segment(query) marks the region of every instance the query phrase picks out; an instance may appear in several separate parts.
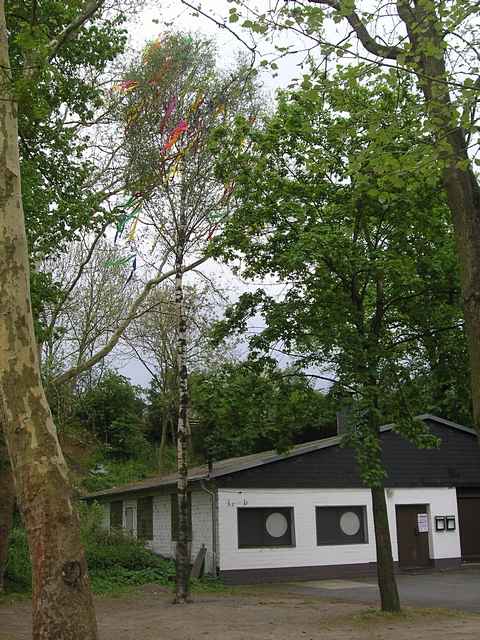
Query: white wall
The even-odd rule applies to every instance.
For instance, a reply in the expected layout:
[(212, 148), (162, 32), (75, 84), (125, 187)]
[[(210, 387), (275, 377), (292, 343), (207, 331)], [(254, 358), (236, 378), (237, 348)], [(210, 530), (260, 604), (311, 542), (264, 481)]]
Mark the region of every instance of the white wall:
[[(394, 560), (398, 560), (398, 552), (395, 504), (427, 504), (427, 512), (429, 516), (429, 544), (430, 558), (434, 559), (451, 558), (460, 558), (461, 554), (456, 492), (456, 488), (410, 488), (406, 489), (387, 489), (386, 494)], [(436, 532), (434, 519), (435, 515), (454, 515), (456, 520), (456, 531)]]
[[(220, 489), (219, 494), (220, 570), (327, 565), (365, 563), (375, 561), (375, 549), (371, 500), (369, 489), (287, 490), (262, 490), (258, 489), (241, 491)], [(294, 507), (295, 547), (247, 549), (238, 549), (237, 508), (246, 506), (251, 507)], [(317, 546), (316, 537), (315, 506), (341, 506), (367, 506), (368, 543), (351, 545)]]
[[(191, 557), (193, 562), (203, 543), (207, 549), (206, 560), (206, 571), (212, 573), (215, 567), (215, 560), (213, 554), (211, 496), (203, 491), (193, 491), (192, 496), (192, 534)], [(171, 538), (171, 494), (162, 494), (153, 497), (153, 540), (149, 546), (155, 552), (167, 557), (174, 558), (176, 544)]]
[[(272, 489), (268, 490), (250, 489), (244, 491), (220, 489), (218, 495), (220, 570), (351, 564), (375, 562), (376, 556), (371, 497), (369, 489)], [(387, 489), (387, 501), (394, 559), (398, 560), (395, 508), (395, 504), (428, 504), (430, 521), (430, 558), (457, 558), (461, 556), (457, 519), (457, 531), (446, 533), (434, 532), (434, 515), (457, 515), (456, 490), (447, 488)], [(246, 549), (238, 549), (237, 509), (242, 506), (257, 507), (294, 507), (295, 547)], [(367, 514), (368, 542), (363, 544), (316, 546), (315, 506), (348, 506), (366, 506)]]

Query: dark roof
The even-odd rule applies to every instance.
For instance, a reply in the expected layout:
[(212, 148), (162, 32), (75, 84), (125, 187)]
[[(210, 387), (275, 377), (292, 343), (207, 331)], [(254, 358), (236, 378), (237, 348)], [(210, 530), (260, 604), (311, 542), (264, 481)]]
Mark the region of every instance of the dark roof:
[[(192, 482), (213, 479), (261, 466), (331, 447), (339, 446), (342, 437), (335, 436), (297, 445), (293, 447), (285, 453), (281, 454), (274, 450), (214, 462), (209, 473), (208, 465), (203, 465), (189, 469), (188, 479)], [(152, 477), (144, 480), (93, 493), (83, 497), (87, 499), (98, 498), (137, 492), (141, 492), (153, 489), (176, 485), (178, 477), (177, 473)], [(472, 429), (444, 419), (428, 414), (422, 414), (416, 418), (423, 421), (433, 421), (441, 424), (476, 436), (476, 432)], [(381, 432), (392, 431), (394, 424), (382, 426)]]

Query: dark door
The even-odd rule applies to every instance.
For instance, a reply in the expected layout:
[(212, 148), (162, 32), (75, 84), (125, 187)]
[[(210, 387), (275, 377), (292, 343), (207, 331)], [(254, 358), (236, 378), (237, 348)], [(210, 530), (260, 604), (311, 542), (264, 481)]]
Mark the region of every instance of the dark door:
[(462, 559), (469, 561), (476, 561), (480, 560), (480, 496), (474, 496), (462, 497), (458, 496), (458, 506), (459, 528)]
[(407, 568), (424, 567), (430, 564), (428, 533), (421, 530), (424, 526), (425, 522), (425, 517), (419, 519), (419, 515), (423, 514), (427, 514), (427, 505), (396, 505), (396, 512), (397, 534), (398, 545), (399, 561), (400, 568)]

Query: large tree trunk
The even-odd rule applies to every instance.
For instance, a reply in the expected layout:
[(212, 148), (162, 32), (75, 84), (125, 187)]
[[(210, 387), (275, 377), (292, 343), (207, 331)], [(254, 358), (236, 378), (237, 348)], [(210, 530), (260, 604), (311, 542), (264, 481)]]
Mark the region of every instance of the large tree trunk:
[(28, 252), (21, 195), (17, 124), (17, 107), (11, 95), (7, 35), (3, 0), (0, 0), (0, 73), (1, 77), (0, 108), (0, 290), (1, 310), (0, 333), (0, 422), (3, 428), (14, 475), (18, 501), (27, 531), (32, 562), (33, 584), (33, 640), (95, 640), (98, 635), (85, 558), (80, 539), (78, 517), (73, 508), (66, 464), (59, 444), (55, 427), (42, 385), (31, 309)]
[[(0, 448), (0, 594), (4, 589), (4, 578), (8, 553), (8, 548), (9, 536), (13, 522), (13, 515), (15, 504), (15, 488), (9, 460), (8, 459), (7, 453), (4, 449)], [(0, 440), (3, 438), (0, 432)]]
[(394, 612), (400, 612), (400, 601), (395, 576), (390, 533), (388, 519), (385, 491), (383, 487), (371, 488), (375, 531), (375, 535), (377, 562), (377, 572), (378, 582), (381, 600), (381, 607), (383, 611)]
[(437, 150), (442, 169), (443, 182), (452, 215), (460, 267), (465, 325), (469, 348), (473, 410), (475, 426), (480, 435), (480, 188), (469, 162), (465, 132), (460, 125), (453, 125), (459, 119), (451, 99), (447, 77), (445, 59), (446, 44), (442, 27), (434, 2), (430, 0), (417, 0), (412, 4), (406, 0), (397, 0), (398, 12), (406, 26), (411, 46), (412, 67), (419, 72), (419, 83), (425, 96), (426, 110), (430, 127), (436, 139)]
[(190, 558), (189, 551), (189, 524), (188, 501), (188, 407), (189, 403), (188, 390), (188, 376), (186, 356), (187, 336), (187, 330), (184, 303), (183, 276), (183, 251), (179, 249), (176, 260), (176, 276), (175, 280), (176, 292), (175, 298), (177, 315), (177, 353), (179, 392), (179, 403), (177, 433), (177, 464), (178, 478), (177, 487), (178, 509), (178, 528), (176, 550), (176, 593), (175, 602), (180, 605), (189, 601)]

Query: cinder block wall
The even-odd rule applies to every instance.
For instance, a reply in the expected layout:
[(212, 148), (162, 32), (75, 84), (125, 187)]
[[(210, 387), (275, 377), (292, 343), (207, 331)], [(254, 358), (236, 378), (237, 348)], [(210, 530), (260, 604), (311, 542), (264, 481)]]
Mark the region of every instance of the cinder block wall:
[[(207, 549), (206, 558), (206, 571), (214, 574), (218, 558), (216, 562), (213, 554), (212, 517), (211, 496), (203, 491), (193, 491), (192, 496), (192, 532), (191, 557), (192, 563), (203, 543)], [(154, 536), (150, 546), (152, 550), (166, 557), (175, 558), (175, 542), (171, 538), (171, 494), (164, 493), (153, 498), (153, 532)]]
[[(202, 545), (206, 547), (205, 571), (214, 575), (219, 564), (218, 550), (215, 558), (213, 548), (212, 496), (203, 491), (193, 491), (191, 499), (192, 523), (191, 561), (194, 561)], [(146, 541), (146, 545), (156, 553), (169, 558), (174, 558), (176, 542), (171, 539), (171, 493), (165, 492), (153, 496), (153, 537), (152, 541)], [(126, 512), (127, 508), (133, 509), (133, 534), (137, 536), (137, 499), (130, 498), (123, 501), (123, 527), (126, 528)], [(103, 518), (103, 526), (108, 529), (110, 525), (110, 503), (105, 501), (102, 505), (104, 511)], [(217, 541), (218, 539), (218, 527), (217, 529)], [(216, 494), (213, 499), (217, 500)]]

